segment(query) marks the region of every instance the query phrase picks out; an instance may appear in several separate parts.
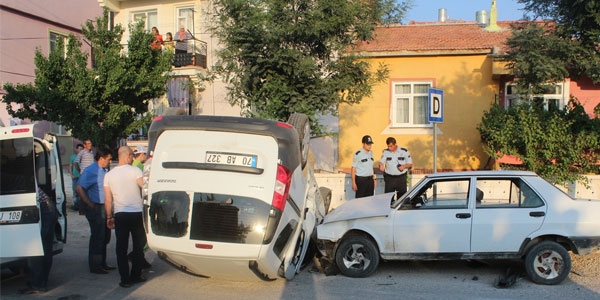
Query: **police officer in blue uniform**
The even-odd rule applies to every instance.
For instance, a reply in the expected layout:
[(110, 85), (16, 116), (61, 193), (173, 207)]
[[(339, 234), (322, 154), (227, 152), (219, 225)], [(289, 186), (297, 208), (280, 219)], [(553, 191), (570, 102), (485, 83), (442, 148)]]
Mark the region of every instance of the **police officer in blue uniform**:
[(374, 160), (373, 153), (371, 150), (373, 142), (371, 137), (369, 135), (365, 135), (362, 139), (363, 147), (354, 154), (351, 172), (352, 184), (352, 188), (355, 192), (355, 197), (358, 198), (370, 196), (374, 195), (375, 181), (376, 178), (373, 171), (373, 166)]
[(405, 148), (398, 147), (396, 143), (396, 139), (392, 137), (387, 137), (386, 142), (388, 148), (383, 151), (379, 164), (380, 170), (384, 172), (384, 179), (385, 185), (384, 192), (387, 193), (396, 191), (398, 197), (402, 196), (407, 190), (407, 173), (410, 168), (412, 168), (412, 160), (409, 151)]

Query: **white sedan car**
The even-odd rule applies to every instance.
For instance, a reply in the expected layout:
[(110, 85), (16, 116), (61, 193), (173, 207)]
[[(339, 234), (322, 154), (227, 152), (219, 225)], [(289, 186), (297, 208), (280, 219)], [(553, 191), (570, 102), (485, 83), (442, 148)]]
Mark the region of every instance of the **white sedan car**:
[(329, 213), (322, 224), (317, 227), (320, 251), (334, 261), (342, 274), (353, 277), (367, 277), (375, 271), (380, 260), (459, 259), (523, 259), (528, 277), (538, 284), (558, 284), (568, 276), (572, 265), (568, 251), (578, 254), (592, 253), (600, 250), (600, 200), (574, 199), (532, 172), (514, 171), (474, 171), (470, 172), (440, 173), (428, 175), (398, 200), (391, 201), (392, 193), (350, 200)]

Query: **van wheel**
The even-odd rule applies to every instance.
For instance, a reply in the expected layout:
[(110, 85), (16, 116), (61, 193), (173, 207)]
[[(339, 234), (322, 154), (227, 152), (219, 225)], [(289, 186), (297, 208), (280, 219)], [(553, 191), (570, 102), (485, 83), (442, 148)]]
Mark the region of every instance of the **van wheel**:
[(308, 245), (309, 239), (305, 233), (303, 229), (299, 235), (295, 246), (294, 255), (290, 261), (290, 265), (288, 267), (285, 271), (285, 275), (284, 275), (287, 280), (292, 280), (300, 271), (304, 265), (304, 259), (308, 249)]
[(329, 211), (332, 197), (332, 192), (329, 188), (325, 187), (319, 187), (319, 191), (324, 205), (326, 215)]
[(309, 146), (310, 140), (310, 125), (308, 116), (304, 114), (298, 113), (293, 113), (289, 118), (288, 123), (294, 127), (298, 133), (301, 156), (301, 166), (303, 169), (306, 164), (308, 157)]

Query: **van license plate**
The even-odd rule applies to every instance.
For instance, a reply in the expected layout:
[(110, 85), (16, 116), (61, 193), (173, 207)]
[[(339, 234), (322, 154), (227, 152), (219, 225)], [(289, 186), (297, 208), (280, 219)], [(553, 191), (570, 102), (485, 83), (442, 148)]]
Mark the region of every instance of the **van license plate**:
[(206, 152), (206, 156), (205, 161), (207, 163), (227, 165), (238, 166), (242, 166), (256, 168), (257, 166), (257, 155), (240, 154), (234, 153), (212, 152)]
[(16, 223), (20, 221), (22, 213), (22, 211), (18, 210), (20, 211), (4, 211), (0, 212), (0, 223)]

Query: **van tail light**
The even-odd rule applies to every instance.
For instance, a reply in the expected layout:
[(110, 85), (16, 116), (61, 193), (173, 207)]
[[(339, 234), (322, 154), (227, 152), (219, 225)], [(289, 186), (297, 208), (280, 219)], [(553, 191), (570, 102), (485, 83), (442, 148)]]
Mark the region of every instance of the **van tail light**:
[(275, 185), (273, 198), (272, 202), (272, 206), (280, 211), (284, 210), (289, 193), (289, 189), (291, 181), (292, 175), (289, 169), (282, 165), (278, 165), (277, 168), (276, 182)]

